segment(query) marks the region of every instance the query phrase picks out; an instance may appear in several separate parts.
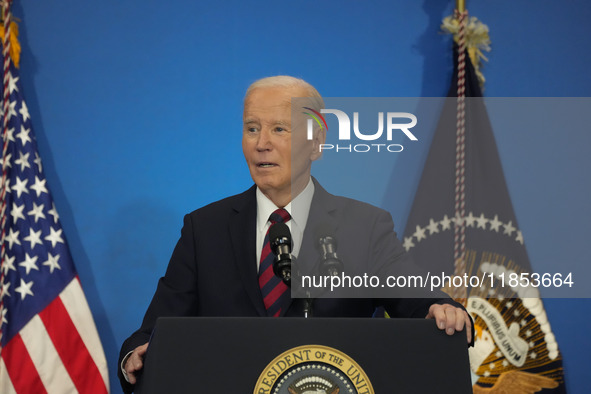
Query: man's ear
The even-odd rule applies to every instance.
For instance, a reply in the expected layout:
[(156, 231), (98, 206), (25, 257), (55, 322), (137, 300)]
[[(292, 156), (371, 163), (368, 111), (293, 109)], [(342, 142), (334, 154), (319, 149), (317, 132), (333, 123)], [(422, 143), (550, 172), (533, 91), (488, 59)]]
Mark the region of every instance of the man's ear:
[(314, 161), (318, 159), (322, 156), (322, 153), (320, 149), (321, 145), (325, 143), (326, 137), (326, 131), (322, 128), (317, 128), (314, 133), (314, 137), (312, 141), (313, 148), (310, 159)]

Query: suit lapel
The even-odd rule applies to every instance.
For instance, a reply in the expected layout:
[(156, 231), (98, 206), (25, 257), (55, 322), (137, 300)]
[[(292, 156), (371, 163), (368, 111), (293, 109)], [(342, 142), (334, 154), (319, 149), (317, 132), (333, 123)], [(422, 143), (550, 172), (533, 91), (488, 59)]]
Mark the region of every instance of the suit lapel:
[(256, 252), (255, 248), (256, 244), (256, 187), (254, 186), (245, 193), (245, 198), (238, 204), (234, 208), (235, 214), (230, 220), (229, 227), (233, 250), (235, 255), (234, 258), (243, 285), (257, 312), (261, 316), (266, 316), (266, 310), (262, 298), (258, 282), (258, 277), (256, 265)]

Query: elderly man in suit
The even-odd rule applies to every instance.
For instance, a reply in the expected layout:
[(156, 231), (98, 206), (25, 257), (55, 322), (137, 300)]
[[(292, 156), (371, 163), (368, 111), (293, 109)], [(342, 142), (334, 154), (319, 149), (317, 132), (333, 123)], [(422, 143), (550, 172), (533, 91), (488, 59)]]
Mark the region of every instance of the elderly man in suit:
[[(141, 370), (150, 335), (157, 318), (163, 316), (303, 316), (304, 300), (291, 298), (289, 289), (276, 277), (268, 263), (268, 229), (275, 221), (286, 222), (293, 237), (293, 254), (298, 255), (298, 261), (314, 261), (314, 227), (316, 223), (330, 222), (337, 238), (356, 240), (342, 245), (344, 255), (351, 256), (352, 261), (360, 261), (370, 271), (384, 262), (389, 266), (407, 266), (408, 259), (395, 235), (391, 216), (387, 212), (364, 203), (329, 194), (311, 175), (311, 164), (322, 155), (319, 148), (325, 137), (323, 130), (316, 130), (310, 140), (304, 131), (292, 128), (291, 97), (307, 97), (322, 103), (321, 97), (314, 87), (300, 79), (284, 76), (259, 79), (248, 88), (244, 102), (242, 144), (244, 156), (255, 185), (243, 193), (212, 203), (185, 216), (181, 237), (174, 251), (165, 275), (161, 279), (141, 326), (121, 347), (119, 375), (125, 392), (133, 391), (137, 372)], [(360, 298), (320, 298), (314, 304), (315, 317), (371, 317), (377, 306), (383, 306), (394, 317), (434, 318), (439, 328), (451, 334), (466, 328), (468, 342), (472, 341), (472, 322), (465, 310), (442, 293), (436, 298), (402, 298), (382, 299)]]

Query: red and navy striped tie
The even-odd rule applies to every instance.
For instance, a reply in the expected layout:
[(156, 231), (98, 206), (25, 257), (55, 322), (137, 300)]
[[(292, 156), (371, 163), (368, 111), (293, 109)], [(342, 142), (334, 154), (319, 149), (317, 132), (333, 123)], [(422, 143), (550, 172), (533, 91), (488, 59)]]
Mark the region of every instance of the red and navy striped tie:
[[(288, 288), (281, 279), (274, 275), (273, 268), (273, 263), (275, 256), (271, 250), (269, 236), (269, 228), (265, 234), (259, 269), (259, 284), (268, 316), (279, 317), (283, 308), (288, 308), (290, 299), (290, 293)], [(272, 225), (276, 223), (283, 223), (290, 220), (290, 215), (286, 210), (281, 208), (276, 210), (270, 215), (269, 220)]]

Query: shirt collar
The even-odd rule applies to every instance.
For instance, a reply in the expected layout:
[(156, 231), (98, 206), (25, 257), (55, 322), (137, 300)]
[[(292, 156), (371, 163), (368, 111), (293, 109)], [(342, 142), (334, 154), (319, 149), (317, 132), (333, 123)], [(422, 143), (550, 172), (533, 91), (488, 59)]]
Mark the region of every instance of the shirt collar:
[[(297, 197), (283, 208), (291, 215), (291, 221), (295, 222), (300, 229), (304, 229), (306, 225), (311, 204), (315, 188), (311, 178), (305, 188)], [(278, 207), (257, 187), (256, 191), (257, 207), (257, 228), (264, 228), (270, 216)]]

